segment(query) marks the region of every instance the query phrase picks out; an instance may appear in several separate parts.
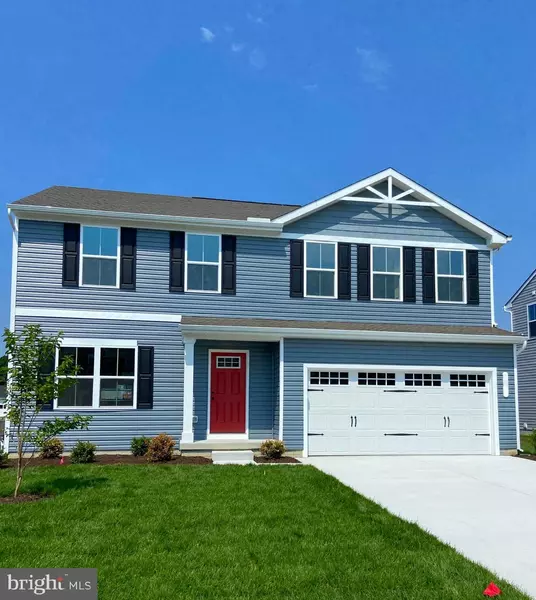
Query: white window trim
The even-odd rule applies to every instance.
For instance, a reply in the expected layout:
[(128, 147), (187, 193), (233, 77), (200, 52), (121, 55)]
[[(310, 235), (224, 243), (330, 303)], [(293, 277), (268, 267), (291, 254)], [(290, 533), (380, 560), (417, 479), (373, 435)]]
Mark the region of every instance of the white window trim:
[[(136, 340), (123, 340), (101, 339), (79, 338), (65, 338), (62, 342), (62, 347), (91, 347), (95, 350), (94, 367), (94, 376), (83, 375), (75, 377), (78, 379), (89, 379), (93, 380), (93, 388), (92, 407), (70, 406), (58, 406), (58, 399), (54, 398), (54, 409), (62, 411), (88, 412), (95, 411), (116, 411), (133, 410), (137, 409), (138, 357), (138, 344)], [(100, 376), (101, 352), (102, 348), (122, 349), (127, 348), (134, 349), (134, 376)], [(133, 405), (120, 407), (108, 406), (101, 407), (99, 404), (100, 398), (100, 383), (101, 379), (133, 379)], [(59, 362), (59, 348), (56, 352), (55, 365), (57, 369)]]
[[(434, 257), (435, 263), (435, 299), (437, 304), (467, 304), (467, 283), (466, 278), (467, 274), (466, 269), (466, 250), (458, 248), (435, 248), (435, 253)], [(438, 273), (438, 252), (462, 252), (462, 259), (463, 275), (443, 275)], [(439, 300), (439, 296), (438, 283), (439, 277), (450, 278), (455, 278), (462, 279), (462, 287), (463, 301), (453, 301)]]
[[(308, 240), (304, 242), (304, 297), (316, 299), (336, 299), (338, 296), (338, 279), (337, 275), (338, 269), (338, 243), (322, 240), (321, 241), (315, 240)], [(310, 271), (332, 272), (334, 277), (334, 294), (331, 296), (327, 296), (311, 295), (307, 293), (307, 272)], [(323, 268), (307, 267), (307, 248), (310, 243), (317, 244), (330, 245), (334, 246), (334, 268)]]
[(531, 337), (530, 332), (530, 323), (536, 322), (536, 319), (530, 319), (530, 307), (532, 306), (536, 306), (536, 303), (531, 303), (527, 305), (527, 335), (529, 339), (536, 339), (536, 335)]
[[(81, 224), (80, 249), (79, 281), (79, 287), (87, 287), (109, 289), (118, 289), (120, 286), (120, 235), (121, 227), (108, 227), (99, 225), (85, 224)], [(117, 249), (116, 256), (108, 255), (102, 255), (84, 254), (84, 232), (86, 227), (95, 227), (101, 229), (109, 229), (117, 231), (117, 238), (116, 245)], [(116, 283), (114, 286), (91, 284), (83, 284), (83, 272), (84, 258), (112, 259), (116, 259)]]
[[(371, 289), (371, 300), (385, 302), (403, 302), (404, 297), (403, 282), (403, 248), (399, 246), (381, 245), (371, 245), (371, 254), (370, 258), (371, 272), (371, 279), (370, 283)], [(374, 270), (374, 248), (391, 248), (399, 250), (400, 260), (400, 269), (399, 273), (393, 272), (383, 272)], [(399, 275), (399, 288), (400, 296), (398, 299), (384, 298), (376, 298), (374, 295), (374, 275)]]
[[(185, 242), (185, 267), (184, 271), (185, 285), (185, 291), (190, 293), (213, 294), (221, 294), (221, 284), (222, 262), (222, 238), (220, 234), (197, 232), (187, 232)], [(188, 258), (188, 240), (191, 235), (217, 237), (218, 239), (218, 262), (194, 261), (190, 261)], [(188, 264), (194, 264), (218, 266), (218, 276), (217, 278), (218, 290), (199, 290), (189, 289), (188, 284)]]

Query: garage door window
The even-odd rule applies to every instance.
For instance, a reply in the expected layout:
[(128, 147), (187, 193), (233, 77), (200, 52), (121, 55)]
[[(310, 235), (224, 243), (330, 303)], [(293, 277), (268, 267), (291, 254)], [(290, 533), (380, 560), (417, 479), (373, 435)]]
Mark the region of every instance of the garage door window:
[(486, 387), (486, 376), (479, 374), (450, 374), (450, 386), (453, 387), (480, 387), (478, 388)]
[(310, 374), (310, 385), (349, 385), (349, 372), (326, 372), (312, 371)]
[(441, 387), (441, 374), (433, 373), (405, 373), (405, 386), (416, 387)]
[(366, 385), (389, 386), (395, 386), (396, 380), (395, 373), (360, 372), (358, 375), (358, 385)]

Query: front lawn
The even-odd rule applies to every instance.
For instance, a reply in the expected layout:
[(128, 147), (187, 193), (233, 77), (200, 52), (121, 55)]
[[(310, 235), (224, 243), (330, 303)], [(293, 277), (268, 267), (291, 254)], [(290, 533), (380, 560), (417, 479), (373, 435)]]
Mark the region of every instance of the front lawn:
[[(395, 517), (312, 467), (122, 466), (81, 466), (30, 468), (23, 492), (47, 491), (57, 497), (33, 503), (0, 506), (0, 567), (98, 567), (99, 600), (236, 599), (346, 599), (477, 599), (492, 579), (502, 588), (504, 600), (527, 597), (418, 528)], [(0, 496), (9, 494), (14, 471), (0, 470)]]

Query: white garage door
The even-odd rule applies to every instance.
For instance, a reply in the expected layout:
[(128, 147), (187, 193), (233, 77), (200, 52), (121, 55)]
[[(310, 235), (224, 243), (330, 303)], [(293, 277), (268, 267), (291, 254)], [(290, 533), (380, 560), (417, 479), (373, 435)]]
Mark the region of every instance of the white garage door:
[(338, 370), (311, 369), (308, 373), (308, 455), (414, 454), (490, 454), (492, 450), (492, 431), (490, 411), (490, 386), (489, 375), (476, 372), (436, 372), (417, 369), (378, 371), (360, 369)]

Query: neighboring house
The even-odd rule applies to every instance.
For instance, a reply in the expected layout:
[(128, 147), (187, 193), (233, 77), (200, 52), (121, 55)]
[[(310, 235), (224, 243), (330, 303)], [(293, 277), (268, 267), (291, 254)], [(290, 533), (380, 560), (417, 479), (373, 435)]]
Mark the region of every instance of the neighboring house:
[(511, 328), (513, 332), (528, 337), (527, 344), (521, 348), (517, 357), (519, 396), (519, 404), (520, 424), (523, 429), (536, 429), (536, 271), (534, 271), (505, 305), (505, 310), (509, 312), (511, 317)]
[(494, 327), (492, 254), (511, 239), (391, 168), (303, 206), (164, 196), (63, 187), (50, 188), (8, 205), (14, 232), (12, 327), (19, 331), (27, 323), (40, 323), (47, 334), (65, 332), (61, 354), (72, 354), (82, 371), (75, 388), (46, 408), (54, 414), (87, 413), (94, 416), (89, 431), (64, 435), (68, 447), (77, 438), (93, 440), (101, 450), (127, 450), (132, 437), (167, 432), (180, 441), (182, 450), (257, 447), (264, 438), (282, 438), (290, 450), (312, 454), (493, 454), (518, 448), (514, 349), (524, 338)]

